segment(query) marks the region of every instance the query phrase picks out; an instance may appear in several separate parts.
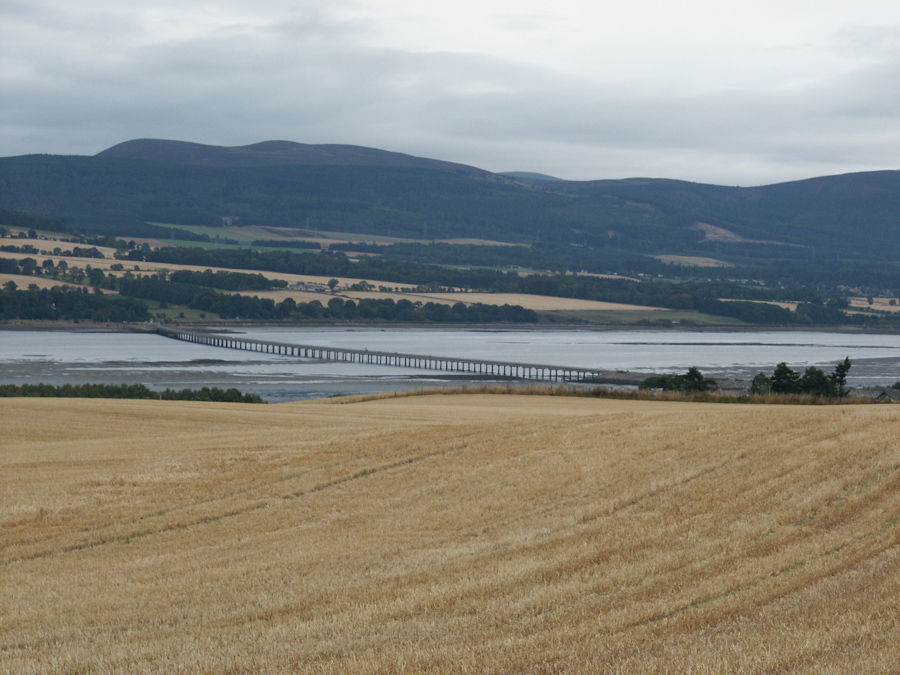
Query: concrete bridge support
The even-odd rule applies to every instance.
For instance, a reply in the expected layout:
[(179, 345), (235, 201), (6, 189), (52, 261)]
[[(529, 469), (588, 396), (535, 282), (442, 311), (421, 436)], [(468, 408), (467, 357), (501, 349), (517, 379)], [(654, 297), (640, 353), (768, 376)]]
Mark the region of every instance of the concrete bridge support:
[(522, 380), (553, 382), (577, 382), (604, 377), (604, 371), (585, 369), (576, 369), (558, 366), (526, 364), (498, 361), (451, 358), (397, 353), (377, 352), (365, 350), (330, 348), (308, 345), (300, 345), (214, 335), (167, 327), (157, 326), (155, 332), (167, 337), (203, 345), (301, 358), (410, 368), (474, 374)]

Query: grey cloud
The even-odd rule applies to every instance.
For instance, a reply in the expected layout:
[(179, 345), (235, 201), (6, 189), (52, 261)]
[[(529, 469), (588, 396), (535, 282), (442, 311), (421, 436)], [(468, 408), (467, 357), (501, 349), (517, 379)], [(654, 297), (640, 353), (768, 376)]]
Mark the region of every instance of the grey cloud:
[(7, 49), (0, 86), (5, 93), (0, 116), (0, 155), (41, 152), (90, 154), (129, 138), (156, 137), (233, 145), (272, 139), (360, 144), (472, 164), (493, 170), (532, 170), (581, 179), (651, 175), (733, 184), (754, 184), (834, 172), (891, 166), (900, 154), (900, 94), (897, 87), (900, 63), (896, 50), (880, 48), (878, 62), (831, 79), (792, 89), (715, 91), (702, 94), (656, 93), (574, 79), (548, 70), (476, 55), (412, 53), (366, 46), (370, 25), (335, 19), (334, 4), (304, 3), (300, 12), (292, 4), (269, 1), (262, 4), (280, 12), (278, 21), (232, 21), (187, 38), (150, 36), (135, 16), (105, 11), (106, 2), (86, 3), (86, 20), (59, 12), (41, 13), (20, 3), (1, 10), (10, 20), (0, 32)]

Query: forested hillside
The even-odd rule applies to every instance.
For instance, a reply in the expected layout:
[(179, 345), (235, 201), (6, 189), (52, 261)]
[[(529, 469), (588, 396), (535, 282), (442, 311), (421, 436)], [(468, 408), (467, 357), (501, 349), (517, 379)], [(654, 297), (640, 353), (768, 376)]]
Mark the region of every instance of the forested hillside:
[(0, 209), (67, 221), (69, 230), (127, 236), (171, 236), (172, 232), (159, 224), (221, 227), (223, 223), (350, 233), (425, 240), (471, 237), (524, 244), (557, 245), (624, 255), (710, 255), (741, 264), (768, 262), (806, 263), (823, 260), (894, 261), (900, 253), (900, 172), (890, 171), (833, 176), (761, 187), (740, 188), (651, 179), (577, 182), (530, 179), (526, 174), (500, 175), (465, 166), (353, 146), (318, 146), (273, 142), (238, 148), (220, 148), (168, 141), (135, 141), (117, 146), (94, 157), (31, 156), (0, 158)]

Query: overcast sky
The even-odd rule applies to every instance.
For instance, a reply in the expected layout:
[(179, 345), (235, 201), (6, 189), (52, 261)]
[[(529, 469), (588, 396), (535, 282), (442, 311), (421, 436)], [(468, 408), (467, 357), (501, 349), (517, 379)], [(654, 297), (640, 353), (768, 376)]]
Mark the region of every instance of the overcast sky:
[(828, 174), (900, 167), (900, 6), (896, 0), (573, 0), (206, 0), (0, 0), (0, 157), (33, 153), (91, 154), (133, 138), (165, 138), (219, 145), (242, 145), (269, 140), (363, 145), (474, 165), (493, 171), (536, 171), (570, 179), (668, 177), (727, 185), (756, 185)]

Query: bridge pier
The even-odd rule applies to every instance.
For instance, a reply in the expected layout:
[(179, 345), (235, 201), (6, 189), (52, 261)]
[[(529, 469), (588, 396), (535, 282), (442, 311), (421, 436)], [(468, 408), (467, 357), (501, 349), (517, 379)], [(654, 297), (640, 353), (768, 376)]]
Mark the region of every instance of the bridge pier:
[(474, 359), (465, 359), (394, 353), (376, 352), (364, 350), (329, 348), (309, 345), (298, 345), (224, 336), (216, 336), (157, 326), (156, 332), (167, 337), (210, 346), (293, 357), (351, 363), (359, 363), (473, 374), (509, 378), (553, 382), (577, 382), (604, 375), (603, 371), (565, 368), (557, 366), (524, 364)]

